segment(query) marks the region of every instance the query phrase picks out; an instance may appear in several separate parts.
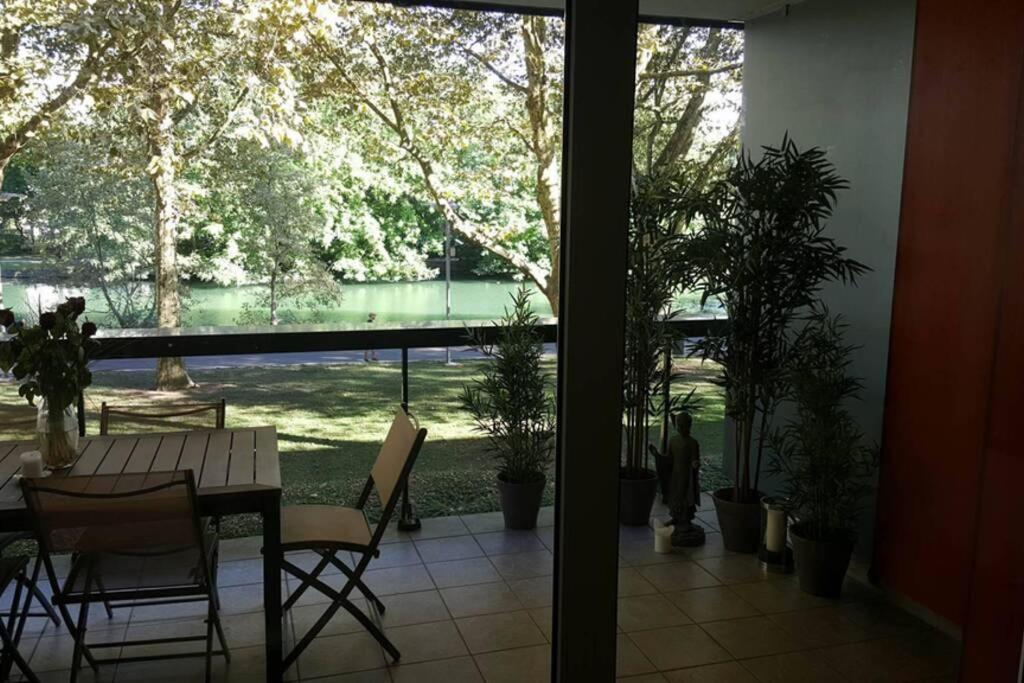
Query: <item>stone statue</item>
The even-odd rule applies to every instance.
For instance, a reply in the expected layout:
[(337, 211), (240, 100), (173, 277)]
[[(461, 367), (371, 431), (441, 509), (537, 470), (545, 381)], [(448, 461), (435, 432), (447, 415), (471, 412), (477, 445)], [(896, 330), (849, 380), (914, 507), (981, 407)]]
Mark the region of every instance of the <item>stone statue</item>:
[(669, 452), (673, 460), (669, 504), (672, 521), (668, 522), (676, 527), (672, 535), (672, 545), (677, 546), (695, 546), (704, 545), (705, 535), (703, 528), (693, 522), (700, 497), (699, 472), (700, 462), (700, 452), (699, 443), (691, 436), (692, 418), (688, 413), (682, 412), (675, 416), (676, 434), (672, 436), (669, 442)]

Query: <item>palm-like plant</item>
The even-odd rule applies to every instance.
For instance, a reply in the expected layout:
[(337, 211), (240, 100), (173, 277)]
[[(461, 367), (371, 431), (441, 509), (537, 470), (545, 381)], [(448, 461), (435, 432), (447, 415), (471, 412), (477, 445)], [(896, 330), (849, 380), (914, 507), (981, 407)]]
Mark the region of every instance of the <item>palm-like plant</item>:
[(543, 346), (535, 315), (530, 304), (531, 291), (524, 286), (511, 294), (512, 304), (500, 321), (496, 344), (487, 343), (479, 334), (470, 333), (471, 345), (490, 360), (483, 372), (483, 376), (464, 388), (461, 400), (463, 406), (473, 417), (477, 430), (487, 435), (489, 449), (497, 460), (499, 478), (508, 483), (530, 483), (544, 480), (551, 462), (555, 427), (555, 411), (550, 379), (541, 366)]
[(651, 419), (694, 407), (692, 390), (688, 395), (671, 395), (671, 385), (678, 376), (672, 369), (671, 356), (679, 338), (668, 323), (677, 313), (673, 308), (675, 296), (687, 284), (679, 279), (681, 272), (677, 262), (678, 250), (694, 206), (694, 193), (683, 174), (675, 175), (635, 176), (627, 248), (625, 346), (623, 396), (625, 419), (625, 446), (622, 465), (623, 477), (641, 478), (649, 471), (650, 435)]
[[(734, 502), (755, 502), (764, 446), (769, 433), (771, 419), (781, 399), (782, 373), (792, 351), (787, 335), (796, 317), (816, 300), (822, 284), (833, 280), (851, 284), (869, 268), (845, 255), (845, 249), (824, 234), (827, 219), (833, 214), (838, 191), (849, 187), (818, 147), (802, 151), (786, 136), (779, 147), (767, 147), (757, 162), (743, 153), (725, 178), (710, 189), (698, 211), (699, 230), (686, 242), (681, 263), (702, 293), (702, 303), (713, 298), (722, 301), (729, 314), (723, 334), (706, 336), (695, 345), (695, 353), (720, 365), (719, 383), (726, 391), (726, 413), (735, 428)], [(756, 449), (756, 463), (751, 474), (751, 454)]]
[(785, 495), (799, 520), (801, 535), (813, 541), (847, 540), (853, 536), (859, 511), (877, 462), (877, 450), (863, 444), (864, 434), (845, 406), (848, 402), (858, 398), (862, 385), (860, 380), (849, 375), (849, 356), (854, 347), (844, 344), (843, 335), (846, 326), (839, 316), (831, 316), (825, 307), (818, 307), (810, 314), (806, 325), (793, 342), (794, 352), (784, 374), (785, 396), (795, 406), (795, 415), (782, 427), (774, 430), (770, 440), (772, 455), (768, 471), (783, 478)]

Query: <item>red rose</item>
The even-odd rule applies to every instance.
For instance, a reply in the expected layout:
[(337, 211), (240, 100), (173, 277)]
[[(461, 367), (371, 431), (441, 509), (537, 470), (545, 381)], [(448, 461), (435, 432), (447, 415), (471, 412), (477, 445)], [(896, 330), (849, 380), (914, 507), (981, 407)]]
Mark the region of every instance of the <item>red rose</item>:
[(88, 321), (82, 324), (81, 331), (82, 335), (87, 338), (93, 337), (97, 332), (97, 325), (90, 321)]

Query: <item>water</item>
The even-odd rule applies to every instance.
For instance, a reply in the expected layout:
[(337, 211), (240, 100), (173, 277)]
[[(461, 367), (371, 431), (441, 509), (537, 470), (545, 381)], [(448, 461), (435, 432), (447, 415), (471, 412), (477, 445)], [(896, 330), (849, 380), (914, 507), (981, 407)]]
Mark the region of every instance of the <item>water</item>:
[[(445, 320), (445, 284), (442, 280), (393, 283), (347, 284), (342, 287), (342, 299), (331, 306), (317, 311), (291, 308), (287, 301), (282, 304), (280, 312), (283, 322), (361, 323), (366, 321), (368, 313), (375, 312), (379, 322), (411, 322)], [(183, 319), (184, 326), (220, 325), (225, 326), (243, 324), (242, 317), (246, 307), (256, 306), (266, 289), (259, 285), (228, 287), (209, 284), (196, 284), (188, 288)], [(63, 285), (54, 285), (20, 280), (5, 280), (3, 287), (3, 306), (13, 308), (19, 317), (41, 309), (50, 310), (68, 296), (86, 296), (88, 318), (104, 327), (116, 327), (116, 323), (106, 310), (105, 303), (99, 290)], [(471, 280), (452, 282), (452, 320), (492, 320), (500, 317), (510, 302), (509, 295), (521, 285), (511, 280)], [(552, 315), (546, 298), (531, 283), (533, 310), (541, 317)], [(678, 302), (680, 310), (686, 313), (700, 312), (698, 296), (686, 294)], [(254, 324), (269, 323), (269, 311), (257, 309), (262, 318)], [(4, 260), (5, 272), (11, 273), (12, 261)]]

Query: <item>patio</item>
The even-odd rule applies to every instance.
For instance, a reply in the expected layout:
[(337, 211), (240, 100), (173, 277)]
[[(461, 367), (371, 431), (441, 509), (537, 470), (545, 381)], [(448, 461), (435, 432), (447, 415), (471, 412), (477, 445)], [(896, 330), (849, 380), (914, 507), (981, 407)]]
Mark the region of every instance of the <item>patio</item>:
[[(959, 648), (957, 642), (886, 602), (877, 591), (850, 579), (842, 600), (835, 602), (802, 594), (793, 576), (765, 575), (754, 556), (731, 554), (722, 547), (706, 494), (698, 517), (708, 530), (706, 546), (670, 555), (654, 554), (651, 529), (622, 527), (620, 541), (617, 674), (622, 680), (703, 682), (786, 681), (955, 681)], [(418, 533), (391, 532), (366, 577), (388, 608), (381, 625), (403, 654), (401, 665), (389, 667), (378, 644), (349, 615), (339, 614), (287, 675), (287, 680), (375, 683), (381, 681), (503, 682), (548, 680), (550, 665), (553, 509), (545, 508), (537, 531), (505, 532), (500, 512), (426, 519)], [(230, 666), (215, 657), (216, 681), (259, 681), (264, 670), (260, 540), (254, 537), (223, 541), (220, 569), (224, 621), (232, 657)], [(90, 618), (93, 636), (134, 637), (201, 634), (203, 605), (187, 604), (166, 608), (143, 607), (116, 612), (113, 622), (100, 615)], [(67, 680), (72, 642), (66, 631), (32, 618), (21, 647), (43, 682)], [(202, 675), (202, 658), (126, 664), (102, 669), (98, 678), (85, 670), (84, 681), (190, 681)], [(290, 641), (322, 613), (321, 596), (310, 590), (286, 619), (286, 638)], [(341, 576), (329, 574), (326, 582), (338, 586)]]

